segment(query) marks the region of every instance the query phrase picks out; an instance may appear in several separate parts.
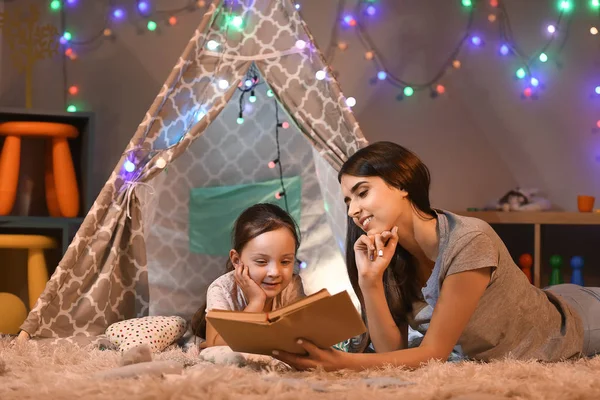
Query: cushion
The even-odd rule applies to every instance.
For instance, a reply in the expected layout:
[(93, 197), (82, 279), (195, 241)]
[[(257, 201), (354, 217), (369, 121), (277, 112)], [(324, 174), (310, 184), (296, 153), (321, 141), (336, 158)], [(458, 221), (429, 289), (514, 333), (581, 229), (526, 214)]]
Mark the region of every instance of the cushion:
[(106, 331), (106, 335), (110, 342), (123, 352), (142, 344), (147, 344), (154, 353), (158, 353), (177, 340), (186, 332), (187, 326), (186, 320), (177, 316), (148, 316), (146, 317), (136, 318), (117, 322), (109, 326)]

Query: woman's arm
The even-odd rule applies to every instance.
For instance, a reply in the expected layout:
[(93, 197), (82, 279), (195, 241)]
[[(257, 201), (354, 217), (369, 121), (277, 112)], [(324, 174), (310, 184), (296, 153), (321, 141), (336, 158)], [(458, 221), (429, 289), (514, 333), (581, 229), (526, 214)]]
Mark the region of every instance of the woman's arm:
[(277, 358), (299, 369), (312, 369), (320, 366), (326, 370), (351, 369), (357, 370), (388, 365), (416, 368), (431, 360), (446, 360), (463, 332), (476, 308), (481, 297), (490, 281), (491, 267), (471, 270), (450, 275), (444, 281), (439, 298), (433, 313), (429, 328), (420, 346), (416, 348), (373, 354), (352, 354), (330, 349), (320, 349), (313, 344), (302, 340), (302, 344), (308, 353), (305, 357), (279, 351), (275, 354)]
[(407, 348), (408, 325), (404, 324), (399, 328), (396, 324), (392, 316), (388, 306), (382, 282), (369, 287), (364, 287), (363, 292), (369, 334), (376, 352), (381, 353)]

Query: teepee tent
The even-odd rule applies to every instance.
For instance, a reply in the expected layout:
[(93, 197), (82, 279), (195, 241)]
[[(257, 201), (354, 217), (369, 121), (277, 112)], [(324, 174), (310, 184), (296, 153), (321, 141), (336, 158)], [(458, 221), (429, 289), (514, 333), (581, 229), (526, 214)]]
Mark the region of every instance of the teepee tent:
[[(273, 181), (281, 183), (284, 196), (277, 201), (296, 209), (303, 240), (298, 256), (306, 265), (300, 272), (308, 293), (326, 286), (332, 292), (350, 288), (345, 271), (343, 253), (346, 218), (336, 174), (345, 159), (366, 143), (335, 79), (327, 73), (327, 67), (298, 11), (289, 0), (252, 0), (235, 2), (214, 0), (114, 169), (41, 296), (21, 328), (33, 337), (46, 338), (95, 337), (102, 334), (112, 322), (148, 315), (179, 315), (189, 318), (198, 307), (209, 283), (223, 272), (226, 256), (211, 251), (202, 240), (210, 240), (211, 219), (206, 210), (235, 206), (217, 203), (227, 197), (209, 197), (216, 191), (223, 194), (260, 186), (272, 190)], [(246, 80), (250, 80), (254, 99), (244, 104)], [(266, 167), (269, 160), (276, 160), (280, 169)], [(289, 129), (279, 129), (288, 121)]]

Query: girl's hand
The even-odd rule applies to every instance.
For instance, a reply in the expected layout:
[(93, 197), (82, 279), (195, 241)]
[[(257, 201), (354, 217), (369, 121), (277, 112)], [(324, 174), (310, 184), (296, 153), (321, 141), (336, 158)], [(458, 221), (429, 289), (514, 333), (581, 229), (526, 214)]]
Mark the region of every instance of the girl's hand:
[(368, 287), (381, 283), (384, 271), (386, 270), (395, 252), (396, 247), (398, 243), (398, 228), (394, 227), (391, 231), (385, 231), (380, 234), (372, 235), (363, 235), (354, 243), (355, 258), (357, 266), (359, 278), (359, 284), (361, 288)]
[(266, 294), (262, 288), (255, 282), (252, 279), (249, 275), (249, 268), (241, 262), (235, 268), (234, 277), (237, 284), (241, 289), (248, 301), (248, 305), (261, 310), (262, 311), (265, 305), (266, 299)]

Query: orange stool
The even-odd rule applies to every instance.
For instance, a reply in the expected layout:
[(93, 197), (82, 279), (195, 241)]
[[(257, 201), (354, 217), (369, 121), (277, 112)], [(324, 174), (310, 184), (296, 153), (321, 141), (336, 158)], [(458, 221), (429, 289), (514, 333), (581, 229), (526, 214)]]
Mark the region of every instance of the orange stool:
[(28, 249), (27, 273), (29, 304), (30, 309), (32, 309), (45, 287), (49, 278), (43, 250), (56, 248), (58, 244), (54, 238), (41, 235), (17, 234), (0, 234), (0, 248), (9, 249)]
[(21, 137), (42, 137), (50, 139), (46, 152), (45, 181), (46, 200), (49, 214), (54, 217), (76, 217), (79, 212), (79, 191), (71, 154), (67, 140), (78, 137), (79, 132), (74, 126), (62, 123), (15, 121), (0, 123), (0, 135), (6, 136), (0, 157), (0, 215), (7, 215), (11, 213), (16, 197), (20, 165)]

